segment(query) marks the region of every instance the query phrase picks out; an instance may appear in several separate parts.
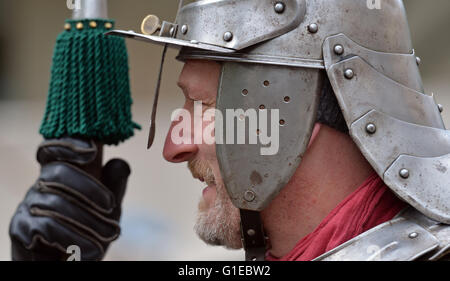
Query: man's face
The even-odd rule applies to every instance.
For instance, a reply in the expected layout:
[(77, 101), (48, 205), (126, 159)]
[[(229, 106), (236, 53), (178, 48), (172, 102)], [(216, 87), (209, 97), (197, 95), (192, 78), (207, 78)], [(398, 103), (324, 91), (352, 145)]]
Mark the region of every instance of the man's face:
[(210, 245), (222, 245), (228, 248), (237, 249), (242, 247), (240, 232), (240, 223), (239, 210), (233, 206), (223, 183), (220, 172), (214, 144), (207, 144), (203, 141), (199, 145), (194, 139), (195, 132), (200, 133), (214, 121), (205, 121), (201, 118), (199, 123), (194, 123), (194, 102), (198, 101), (202, 103), (202, 115), (209, 109), (215, 109), (221, 65), (213, 61), (205, 61), (189, 60), (185, 64), (177, 84), (183, 91), (185, 98), (185, 103), (183, 109), (187, 110), (190, 114), (191, 125), (189, 129), (182, 132), (190, 138), (191, 142), (178, 144), (172, 137), (172, 132), (177, 124), (182, 123), (182, 118), (172, 123), (166, 138), (163, 154), (165, 160), (176, 163), (187, 162), (192, 175), (207, 185), (204, 190), (198, 206), (199, 211), (195, 229), (200, 238)]

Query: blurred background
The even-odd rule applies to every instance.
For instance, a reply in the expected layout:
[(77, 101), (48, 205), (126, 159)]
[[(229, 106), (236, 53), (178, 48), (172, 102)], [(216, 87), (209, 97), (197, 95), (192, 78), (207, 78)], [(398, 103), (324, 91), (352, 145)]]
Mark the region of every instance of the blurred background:
[[(143, 126), (143, 130), (137, 132), (136, 136), (119, 147), (106, 147), (105, 158), (118, 157), (126, 159), (132, 167), (132, 171), (125, 200), (122, 221), (122, 235), (109, 250), (106, 260), (244, 260), (244, 251), (231, 251), (206, 245), (198, 239), (193, 230), (198, 202), (201, 195), (202, 185), (192, 178), (185, 165), (167, 163), (162, 157), (162, 149), (165, 135), (169, 127), (170, 115), (173, 110), (182, 106), (184, 98), (175, 83), (182, 67), (182, 63), (175, 61), (176, 51), (169, 50), (166, 61), (157, 120), (157, 134), (152, 150), (146, 151), (146, 145), (150, 113), (162, 48), (127, 39), (129, 57), (131, 86), (134, 101), (133, 110), (134, 120)], [(10, 260), (10, 245), (8, 233), (9, 221), (17, 206), (38, 175), (39, 167), (35, 159), (36, 149), (42, 138), (38, 132), (45, 105), (50, 75), (51, 59), (56, 37), (63, 29), (64, 20), (71, 17), (71, 12), (63, 0), (0, 0), (0, 211), (0, 260)], [(443, 114), (446, 125), (450, 120), (450, 34), (448, 30), (450, 26), (450, 0), (423, 1), (419, 0), (405, 0), (415, 51), (422, 58), (421, 71), (427, 93), (435, 93), (436, 100), (446, 108)], [(178, 0), (109, 0), (109, 16), (116, 20), (117, 29), (140, 31), (140, 21), (148, 14), (156, 14), (163, 20), (174, 21)]]

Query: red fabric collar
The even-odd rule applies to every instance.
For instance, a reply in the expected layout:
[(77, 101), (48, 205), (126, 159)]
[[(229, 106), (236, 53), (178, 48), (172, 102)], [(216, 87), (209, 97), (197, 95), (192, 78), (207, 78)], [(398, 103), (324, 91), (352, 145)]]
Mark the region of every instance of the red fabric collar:
[(380, 224), (390, 220), (402, 210), (406, 206), (403, 202), (395, 196), (383, 182), (377, 174), (373, 174), (354, 192), (338, 205), (321, 223), (312, 233), (301, 239), (290, 253), (281, 258), (277, 258), (267, 253), (266, 260), (275, 261), (307, 261), (311, 260), (368, 230)]

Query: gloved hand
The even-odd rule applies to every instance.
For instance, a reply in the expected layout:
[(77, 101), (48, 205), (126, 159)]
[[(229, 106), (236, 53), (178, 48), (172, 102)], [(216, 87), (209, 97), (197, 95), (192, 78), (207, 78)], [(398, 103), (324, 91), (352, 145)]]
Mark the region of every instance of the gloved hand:
[(98, 150), (95, 142), (72, 138), (64, 138), (56, 140), (47, 140), (40, 145), (37, 154), (37, 159), (41, 166), (41, 173), (38, 179), (28, 192), (16, 211), (11, 221), (9, 230), (12, 243), (12, 260), (65, 260), (71, 255), (67, 253), (68, 247), (74, 245), (80, 248), (81, 260), (101, 260), (104, 256), (109, 244), (119, 236), (120, 232), (119, 221), (121, 214), (121, 204), (125, 191), (130, 169), (127, 163), (122, 160), (116, 159), (109, 161), (102, 169), (99, 164), (97, 172), (100, 176), (100, 180), (95, 178), (91, 169), (89, 175), (86, 171), (97, 159)]

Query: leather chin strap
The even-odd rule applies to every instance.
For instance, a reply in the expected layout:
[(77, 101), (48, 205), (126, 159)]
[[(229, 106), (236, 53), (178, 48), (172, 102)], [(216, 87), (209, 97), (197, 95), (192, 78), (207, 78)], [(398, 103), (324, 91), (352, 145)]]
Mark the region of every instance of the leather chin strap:
[(241, 225), (241, 231), (242, 241), (245, 251), (245, 261), (264, 261), (266, 252), (266, 240), (268, 240), (264, 233), (260, 212), (240, 209)]

